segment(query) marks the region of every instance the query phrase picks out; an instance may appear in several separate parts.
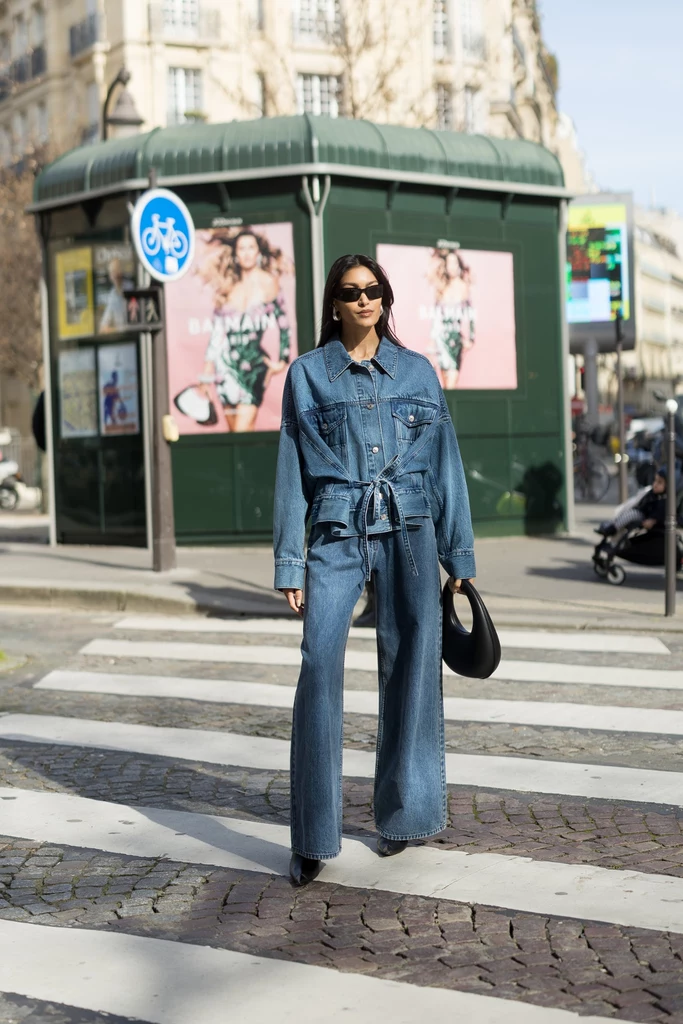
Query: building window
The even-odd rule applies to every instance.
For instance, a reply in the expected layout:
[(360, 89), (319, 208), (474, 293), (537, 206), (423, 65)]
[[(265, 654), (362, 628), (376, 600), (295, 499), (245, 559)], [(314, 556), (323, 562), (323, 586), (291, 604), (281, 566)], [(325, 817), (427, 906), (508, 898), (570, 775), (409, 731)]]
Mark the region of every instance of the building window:
[(267, 113), (267, 94), (265, 76), (260, 72), (256, 77), (256, 105), (258, 113), (258, 116), (265, 117)]
[(437, 58), (442, 57), (447, 53), (449, 42), (448, 0), (433, 0), (433, 42), (435, 55)]
[(484, 59), (486, 51), (483, 23), (482, 0), (461, 0), (461, 25), (463, 49), (466, 56), (478, 59)]
[(168, 124), (172, 125), (183, 123), (190, 120), (202, 110), (202, 72), (196, 69), (176, 68), (168, 68)]
[(325, 76), (310, 74), (299, 74), (297, 78), (297, 103), (298, 113), (308, 113), (316, 115), (325, 115), (338, 118), (340, 110), (340, 102), (342, 90), (342, 79), (337, 76)]
[(438, 130), (452, 130), (453, 126), (453, 95), (451, 86), (443, 83), (438, 83), (436, 87), (436, 118)]
[(165, 29), (175, 31), (192, 31), (197, 29), (199, 24), (199, 0), (163, 0), (163, 24)]
[(481, 90), (467, 86), (465, 89), (464, 97), (465, 101), (465, 131), (469, 133), (483, 133), (485, 130), (485, 117), (484, 98)]
[(12, 155), (12, 148), (9, 133), (3, 126), (0, 130), (0, 165), (4, 167), (11, 163)]
[(44, 9), (40, 6), (35, 6), (32, 11), (31, 20), (31, 46), (34, 48), (42, 46), (45, 41), (45, 16)]
[(25, 154), (28, 147), (28, 131), (27, 118), (25, 113), (19, 111), (14, 114), (13, 121), (14, 151), (16, 158), (21, 159)]
[(13, 38), (12, 43), (13, 55), (16, 59), (22, 56), (28, 51), (28, 37), (26, 21), (24, 15), (19, 15), (14, 19), (13, 30)]
[(341, 15), (340, 0), (295, 0), (294, 11), (294, 27), (295, 35), (324, 40), (332, 39), (341, 27)]
[(40, 145), (45, 145), (49, 140), (50, 135), (49, 128), (48, 108), (46, 102), (40, 102), (37, 107), (36, 123), (37, 127), (37, 140)]

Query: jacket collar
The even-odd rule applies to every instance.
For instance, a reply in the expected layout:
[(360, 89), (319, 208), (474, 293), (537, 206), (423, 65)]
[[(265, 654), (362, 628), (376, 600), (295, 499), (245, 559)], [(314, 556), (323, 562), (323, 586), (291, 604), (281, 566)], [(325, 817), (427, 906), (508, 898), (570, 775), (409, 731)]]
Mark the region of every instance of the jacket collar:
[[(324, 357), (329, 378), (332, 382), (343, 373), (354, 361), (347, 352), (339, 338), (332, 338), (324, 347)], [(394, 380), (397, 368), (398, 352), (397, 346), (383, 336), (372, 361), (376, 364)]]

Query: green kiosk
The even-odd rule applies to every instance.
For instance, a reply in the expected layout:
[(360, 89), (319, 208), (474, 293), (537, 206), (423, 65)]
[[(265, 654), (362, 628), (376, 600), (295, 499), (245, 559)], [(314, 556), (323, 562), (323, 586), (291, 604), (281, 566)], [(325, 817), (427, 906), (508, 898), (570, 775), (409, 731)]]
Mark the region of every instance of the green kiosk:
[[(160, 312), (167, 359), (169, 431), (171, 454), (176, 538), (179, 544), (213, 544), (269, 542), (282, 387), (289, 361), (314, 346), (325, 275), (334, 258), (346, 252), (368, 252), (382, 263), (394, 285), (396, 330), (404, 343), (427, 355), (439, 373), (458, 432), (467, 472), (475, 527), (479, 535), (513, 535), (564, 530), (572, 524), (571, 447), (566, 380), (568, 344), (564, 307), (566, 191), (558, 159), (535, 143), (304, 115), (217, 124), (190, 124), (73, 150), (45, 168), (36, 180), (33, 208), (44, 247), (44, 325), (52, 495), (52, 542), (147, 546), (151, 536), (153, 343), (138, 301), (150, 282), (131, 245), (131, 212), (151, 183), (174, 192), (189, 208), (197, 233), (189, 272), (164, 287)], [(162, 223), (147, 243), (173, 249), (173, 229)]]

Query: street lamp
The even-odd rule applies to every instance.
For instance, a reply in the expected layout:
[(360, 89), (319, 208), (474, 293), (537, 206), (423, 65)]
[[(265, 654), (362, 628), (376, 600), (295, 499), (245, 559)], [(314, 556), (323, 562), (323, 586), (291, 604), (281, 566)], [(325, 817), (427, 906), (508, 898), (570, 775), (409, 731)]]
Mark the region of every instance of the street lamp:
[[(102, 139), (107, 141), (110, 125), (137, 129), (144, 123), (136, 108), (133, 98), (126, 88), (131, 78), (131, 74), (126, 68), (122, 67), (108, 89), (103, 107), (102, 118)], [(114, 91), (119, 84), (123, 87), (118, 99), (113, 113), (109, 115), (109, 108)]]
[(665, 616), (671, 616), (675, 615), (676, 595), (677, 541), (677, 532), (676, 443), (676, 424), (675, 420), (679, 405), (675, 399), (671, 398), (666, 401), (667, 421), (666, 425), (667, 485), (666, 499), (665, 542), (666, 589), (665, 604)]

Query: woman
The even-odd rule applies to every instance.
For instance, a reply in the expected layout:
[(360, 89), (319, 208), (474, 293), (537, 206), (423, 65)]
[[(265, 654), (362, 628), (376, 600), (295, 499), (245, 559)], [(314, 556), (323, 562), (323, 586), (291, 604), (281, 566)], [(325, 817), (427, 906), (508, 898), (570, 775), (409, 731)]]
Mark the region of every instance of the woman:
[[(323, 861), (340, 853), (342, 818), (341, 767), (343, 737), (342, 698), (345, 648), (352, 612), (367, 580), (373, 579), (376, 591), (379, 668), (379, 712), (374, 809), (381, 856), (402, 852), (408, 840), (434, 835), (447, 825), (440, 650), (441, 629), (439, 560), (450, 575), (453, 590), (475, 574), (472, 531), (465, 480), (452, 422), (434, 370), (425, 357), (402, 346), (391, 328), (392, 289), (382, 268), (370, 257), (350, 254), (335, 261), (325, 287), (320, 346), (298, 358), (290, 368), (285, 387), (275, 495), (275, 586), (304, 620), (302, 666), (294, 705), (291, 774), (292, 883), (304, 886), (319, 874)], [(305, 521), (311, 524), (307, 556), (303, 556)]]
[[(438, 364), (442, 374), (443, 387), (447, 390), (457, 388), (463, 352), (472, 347), (475, 339), (475, 314), (471, 300), (471, 272), (458, 251), (453, 249), (434, 249), (435, 266), (431, 276), (435, 285), (436, 297), (432, 335), (436, 347)], [(467, 333), (462, 327), (467, 322)]]
[[(279, 279), (283, 269), (282, 254), (277, 250), (271, 251), (266, 240), (245, 229), (232, 238), (214, 236), (219, 246), (202, 268), (201, 274), (216, 290), (216, 307), (211, 338), (206, 352), (204, 369), (200, 379), (204, 394), (210, 399), (210, 384), (215, 382), (228, 430), (234, 432), (252, 431), (267, 387), (272, 376), (283, 371), (290, 360), (290, 333)], [(279, 360), (273, 361), (261, 346), (263, 336), (270, 326), (277, 326), (280, 335)]]

